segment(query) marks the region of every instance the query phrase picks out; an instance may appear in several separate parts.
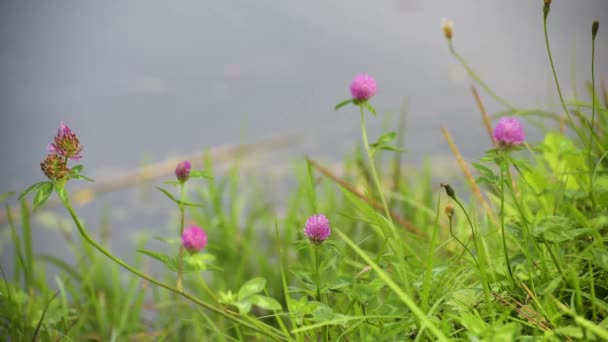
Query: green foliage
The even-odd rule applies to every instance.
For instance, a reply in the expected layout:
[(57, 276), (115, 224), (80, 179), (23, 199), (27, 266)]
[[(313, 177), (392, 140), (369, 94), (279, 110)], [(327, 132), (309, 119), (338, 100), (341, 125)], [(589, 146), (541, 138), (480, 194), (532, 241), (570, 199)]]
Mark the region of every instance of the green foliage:
[[(188, 255), (183, 258), (183, 273), (200, 272), (210, 269), (221, 270), (223, 269), (213, 265), (215, 258), (212, 254), (201, 253), (199, 254)], [(177, 271), (179, 267), (179, 259), (176, 257), (172, 257), (168, 255), (143, 249), (138, 249), (137, 252), (147, 255), (163, 263), (170, 271)]]
[(186, 201), (179, 200), (172, 195), (169, 191), (163, 188), (156, 186), (157, 189), (174, 202), (179, 205), (197, 207), (202, 207), (203, 205), (204, 204), (186, 202)]
[(94, 182), (94, 180), (88, 177), (81, 174), (82, 169), (83, 171), (84, 166), (82, 165), (76, 165), (70, 169), (70, 173), (69, 177), (70, 179), (74, 179), (85, 180), (90, 182)]
[(247, 315), (251, 310), (252, 306), (256, 306), (261, 309), (273, 311), (277, 311), (281, 310), (281, 304), (274, 298), (258, 294), (266, 288), (266, 279), (259, 277), (250, 280), (243, 284), (239, 290), (237, 296), (233, 295), (231, 291), (227, 291), (226, 293), (220, 293), (220, 302), (227, 305), (231, 305), (237, 307), (240, 314)]
[(54, 188), (54, 182), (44, 182), (36, 191), (33, 201), (33, 209), (34, 211), (38, 208), (40, 207), (46, 202), (53, 192)]
[(405, 150), (399, 147), (391, 145), (390, 144), (397, 136), (397, 132), (391, 131), (381, 135), (375, 143), (371, 143), (369, 146), (373, 148), (372, 153), (373, 153), (377, 150), (381, 150), (399, 152), (405, 152)]

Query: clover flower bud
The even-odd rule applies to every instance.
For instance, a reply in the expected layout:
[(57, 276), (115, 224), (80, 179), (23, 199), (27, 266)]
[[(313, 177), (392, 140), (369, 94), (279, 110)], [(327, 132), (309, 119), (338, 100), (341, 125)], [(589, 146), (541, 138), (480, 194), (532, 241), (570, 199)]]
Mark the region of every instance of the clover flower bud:
[(208, 240), (206, 232), (198, 226), (192, 225), (186, 228), (185, 228), (182, 234), (182, 243), (183, 247), (191, 253), (196, 253), (202, 249), (207, 245)]
[(179, 182), (183, 183), (188, 180), (190, 173), (191, 169), (191, 165), (190, 161), (186, 160), (183, 161), (177, 164), (175, 171), (176, 178), (177, 178)]

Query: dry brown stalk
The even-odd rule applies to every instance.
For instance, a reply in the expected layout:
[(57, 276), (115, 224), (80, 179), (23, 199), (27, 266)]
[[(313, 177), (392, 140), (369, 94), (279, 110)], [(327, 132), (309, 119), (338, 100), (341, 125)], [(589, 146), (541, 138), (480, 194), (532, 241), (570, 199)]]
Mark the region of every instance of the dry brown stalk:
[(472, 91), (476, 102), (480, 111), (484, 125), (486, 129), (490, 139), (495, 146), (498, 146), (498, 144), (496, 140), (495, 140), (493, 136), (493, 132), (491, 122), (489, 118), (489, 116), (481, 99), (474, 85), (470, 87)]
[(442, 126), (441, 130), (446, 140), (460, 167), (472, 190), (473, 194), (479, 202), (484, 208), (492, 219), (494, 218), (492, 210), (486, 200), (482, 194), (480, 189), (478, 186), (467, 165), (448, 131)]
[[(347, 182), (335, 175), (329, 170), (325, 168), (313, 160), (307, 157), (306, 159), (308, 163), (309, 163), (322, 174), (331, 179), (343, 188), (347, 190), (379, 211), (384, 211), (384, 208), (382, 204), (370, 198), (369, 198), (359, 191), (353, 186), (347, 183)], [(426, 237), (426, 235), (417, 227), (412, 223), (398, 214), (390, 210), (391, 217), (402, 226), (411, 232), (422, 237)]]
[[(514, 304), (508, 301), (508, 300), (497, 293), (493, 293), (496, 299), (502, 303), (506, 306), (513, 308), (519, 315), (527, 320), (532, 324), (538, 326), (541, 330), (546, 331), (551, 331), (551, 328), (548, 323), (543, 319), (541, 314), (533, 310), (528, 306), (521, 303), (516, 300), (512, 300), (516, 303)], [(567, 336), (563, 336), (568, 342), (573, 340)], [(541, 320), (536, 319), (540, 316)]]
[(566, 121), (566, 115), (562, 113), (562, 115), (560, 115), (559, 126), (559, 128), (560, 134), (565, 135)]

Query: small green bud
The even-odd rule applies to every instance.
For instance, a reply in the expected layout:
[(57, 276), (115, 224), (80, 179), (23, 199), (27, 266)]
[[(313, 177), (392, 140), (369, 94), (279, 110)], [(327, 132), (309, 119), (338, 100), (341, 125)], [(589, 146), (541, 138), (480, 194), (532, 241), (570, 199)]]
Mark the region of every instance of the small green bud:
[(447, 195), (451, 198), (455, 200), (456, 200), (455, 193), (454, 189), (447, 183), (441, 183), (440, 186), (444, 188), (445, 188), (446, 192)]
[(550, 7), (552, 0), (544, 0), (544, 4), (543, 11), (545, 20), (548, 15), (550, 10)]
[(599, 23), (598, 21), (594, 21), (592, 25), (592, 39), (596, 39), (595, 38), (598, 32), (599, 28)]

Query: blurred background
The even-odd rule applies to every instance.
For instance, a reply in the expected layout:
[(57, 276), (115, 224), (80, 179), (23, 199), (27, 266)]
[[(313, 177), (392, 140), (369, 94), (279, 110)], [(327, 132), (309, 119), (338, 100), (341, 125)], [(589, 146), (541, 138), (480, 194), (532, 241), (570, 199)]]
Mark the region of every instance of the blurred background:
[[(305, 154), (327, 163), (338, 162), (361, 141), (357, 111), (353, 107), (334, 112), (333, 105), (349, 97), (348, 85), (355, 75), (364, 71), (376, 77), (379, 92), (373, 101), (381, 116), (369, 120), (372, 141), (386, 127), (388, 113), (393, 123), (407, 100), (408, 112), (405, 164), (420, 168), (425, 157), (441, 165), (452, 165), (452, 156), (439, 130), (443, 125), (449, 129), (466, 158), (479, 158), (488, 146), (466, 72), (450, 54), (440, 26), (442, 16), (454, 20), (454, 47), (496, 92), (518, 107), (558, 104), (545, 49), (542, 22), (543, 0), (484, 1), (480, 0), (452, 1), (393, 0), (367, 1), (344, 0), (278, 1), (1, 1), (0, 7), (0, 191), (18, 191), (43, 178), (39, 164), (62, 119), (76, 132), (84, 146), (85, 174), (96, 179), (110, 179), (142, 165), (227, 144), (250, 143), (287, 134), (303, 138), (297, 143), (256, 158), (256, 168), (265, 174), (279, 169), (289, 176), (295, 160)], [(549, 20), (549, 32), (556, 65), (567, 96), (575, 80), (581, 93), (590, 73), (591, 21), (600, 20), (596, 57), (597, 80), (608, 77), (608, 0), (554, 1)], [(139, 231), (166, 233), (169, 217), (152, 201), (142, 202), (130, 191), (103, 195), (100, 204), (84, 207), (80, 212), (94, 231), (102, 207), (114, 213), (117, 240), (113, 248), (123, 255), (134, 254), (123, 236)], [(56, 250), (59, 238), (35, 231), (35, 250)], [(490, 113), (504, 109), (479, 89)], [(11, 265), (11, 246), (1, 245), (3, 264)], [(271, 189), (288, 194), (288, 183)], [(159, 199), (169, 209), (170, 202)], [(2, 241), (8, 241), (5, 228)]]

